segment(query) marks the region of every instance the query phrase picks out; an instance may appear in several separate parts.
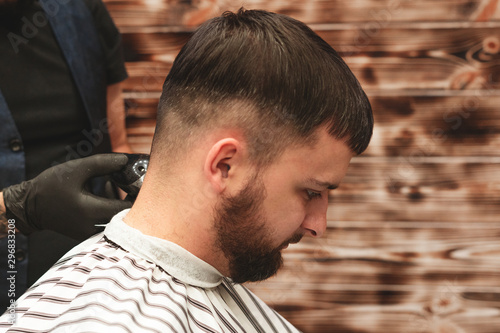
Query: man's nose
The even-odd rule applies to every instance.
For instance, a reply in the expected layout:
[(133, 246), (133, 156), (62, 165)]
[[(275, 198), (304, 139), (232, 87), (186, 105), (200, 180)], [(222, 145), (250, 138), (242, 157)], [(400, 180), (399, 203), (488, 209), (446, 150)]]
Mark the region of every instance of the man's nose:
[(311, 202), (306, 216), (303, 222), (302, 227), (306, 230), (306, 234), (307, 234), (313, 237), (321, 237), (324, 233), (326, 231), (327, 223), (326, 215), (328, 207), (328, 191), (324, 191), (326, 192), (321, 199), (318, 199)]

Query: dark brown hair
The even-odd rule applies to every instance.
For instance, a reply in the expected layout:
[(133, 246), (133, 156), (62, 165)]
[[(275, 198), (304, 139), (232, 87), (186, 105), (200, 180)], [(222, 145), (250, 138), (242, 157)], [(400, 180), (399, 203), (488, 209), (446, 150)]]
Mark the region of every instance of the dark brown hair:
[(195, 133), (214, 126), (235, 126), (243, 129), (248, 143), (251, 158), (264, 163), (269, 162), (288, 146), (310, 142), (316, 129), (324, 125), (333, 137), (344, 140), (355, 153), (359, 154), (365, 150), (371, 138), (373, 127), (373, 118), (370, 103), (356, 78), (335, 50), (303, 23), (284, 15), (258, 10), (240, 10), (236, 13), (226, 12), (221, 16), (210, 20), (201, 25), (177, 56), (164, 84), (159, 106), (153, 150), (168, 150), (170, 155), (179, 148), (186, 148)]

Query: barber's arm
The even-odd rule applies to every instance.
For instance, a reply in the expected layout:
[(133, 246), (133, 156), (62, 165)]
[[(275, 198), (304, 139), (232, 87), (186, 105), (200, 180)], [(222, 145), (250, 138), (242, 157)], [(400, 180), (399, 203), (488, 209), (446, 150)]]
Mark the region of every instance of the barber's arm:
[(121, 84), (120, 82), (107, 86), (107, 110), (108, 128), (113, 152), (132, 153), (132, 150), (127, 140), (125, 120), (126, 119), (122, 88)]
[[(81, 241), (98, 231), (95, 225), (109, 222), (112, 216), (122, 210), (131, 207), (131, 202), (115, 199), (110, 199), (96, 196), (85, 190), (85, 185), (89, 179), (119, 171), (128, 163), (128, 157), (124, 154), (102, 154), (71, 161), (49, 168), (33, 179), (5, 188), (0, 194), (0, 237), (6, 236), (8, 229), (14, 227), (22, 233), (28, 234), (37, 230), (52, 230)], [(7, 222), (15, 219), (15, 224)]]

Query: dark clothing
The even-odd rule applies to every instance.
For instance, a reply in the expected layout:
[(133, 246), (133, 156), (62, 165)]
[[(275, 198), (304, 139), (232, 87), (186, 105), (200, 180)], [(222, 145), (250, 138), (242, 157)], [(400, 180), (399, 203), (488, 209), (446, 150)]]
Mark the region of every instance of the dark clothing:
[[(51, 166), (65, 161), (111, 150), (106, 120), (106, 86), (124, 80), (127, 76), (121, 53), (121, 41), (119, 33), (102, 2), (98, 0), (39, 0), (22, 0), (20, 15), (0, 18), (0, 116), (2, 132), (0, 136), (0, 184), (2, 188), (34, 177)], [(26, 239), (21, 235), (16, 235), (17, 260), (16, 269), (16, 298), (54, 263), (58, 258), (77, 243), (73, 240), (49, 231), (35, 232)], [(11, 296), (7, 297), (6, 272), (13, 270), (5, 268), (7, 256), (6, 239), (2, 239), (0, 249), (2, 277), (0, 284), (0, 305), (4, 309)]]
[[(86, 111), (73, 76), (52, 28), (45, 14), (45, 21), (39, 18), (44, 13), (39, 2), (32, 2), (23, 11), (31, 26), (23, 21), (15, 27), (11, 25), (6, 26), (0, 22), (0, 90), (7, 103), (21, 138), (26, 161), (25, 179), (30, 179), (54, 164), (89, 155), (95, 152), (88, 152), (89, 145), (84, 142), (92, 141), (84, 134), (90, 131), (90, 118)], [(105, 62), (104, 75), (104, 86), (122, 81), (127, 77), (121, 53), (119, 33), (101, 1), (97, 0), (86, 0), (85, 2), (94, 20)], [(105, 118), (105, 105), (103, 113), (94, 120), (97, 124)], [(109, 142), (103, 147), (97, 147), (103, 152), (110, 150)], [(15, 181), (0, 185), (4, 187), (20, 182)], [(6, 181), (0, 175), (0, 182)], [(100, 99), (105, 103), (105, 95)], [(22, 42), (19, 38), (22, 38), (28, 42)]]

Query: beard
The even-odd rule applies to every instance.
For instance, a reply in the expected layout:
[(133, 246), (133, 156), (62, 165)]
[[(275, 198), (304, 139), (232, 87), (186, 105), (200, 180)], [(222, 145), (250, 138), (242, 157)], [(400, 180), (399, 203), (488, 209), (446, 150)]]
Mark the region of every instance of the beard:
[(262, 205), (266, 195), (266, 189), (257, 173), (250, 179), (242, 190), (235, 196), (223, 198), (220, 205), (215, 208), (214, 221), (218, 237), (217, 244), (229, 261), (229, 270), (231, 279), (237, 283), (262, 281), (276, 274), (283, 264), (283, 259), (281, 253), (282, 249), (290, 243), (297, 243), (303, 237), (298, 233), (281, 244), (277, 247), (273, 247), (271, 237), (265, 225), (269, 225), (262, 213)]

